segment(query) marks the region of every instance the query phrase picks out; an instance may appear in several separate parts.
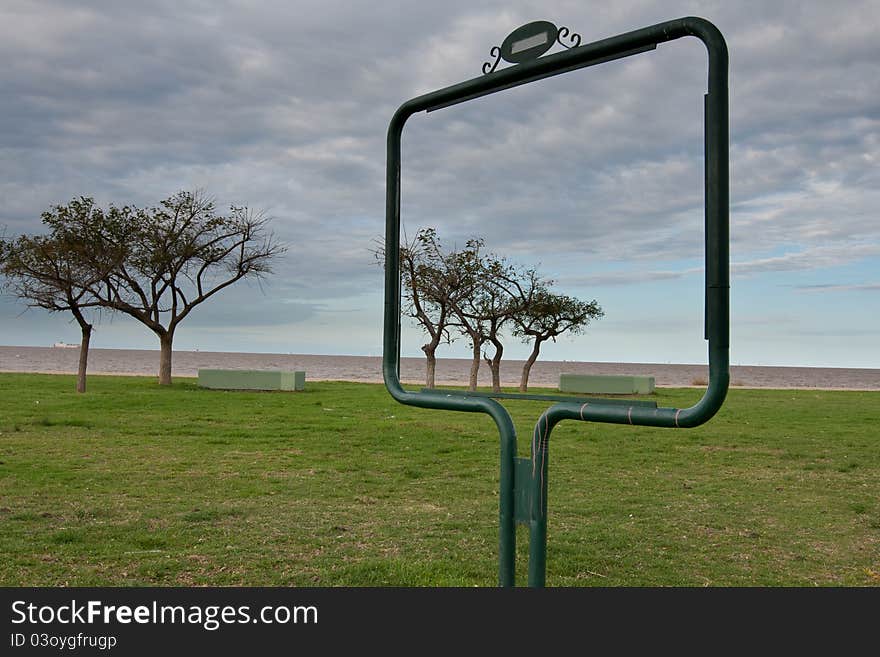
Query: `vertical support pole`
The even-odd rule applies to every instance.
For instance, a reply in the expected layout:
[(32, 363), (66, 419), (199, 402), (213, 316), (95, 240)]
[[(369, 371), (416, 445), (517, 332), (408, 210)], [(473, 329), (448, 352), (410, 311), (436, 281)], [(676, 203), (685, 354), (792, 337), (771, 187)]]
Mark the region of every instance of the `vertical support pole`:
[(539, 419), (535, 427), (531, 449), (531, 457), (532, 471), (530, 481), (529, 506), (529, 542), (528, 587), (545, 587), (546, 576), (548, 469), (549, 441), (550, 433), (554, 425), (545, 412)]
[(541, 491), (539, 499), (533, 499), (533, 508), (529, 522), (529, 533), (528, 587), (544, 587), (546, 578), (547, 523), (547, 467), (545, 450), (542, 464), (534, 482), (533, 491)]
[(492, 414), (500, 433), (499, 513), (499, 587), (511, 587), (515, 585), (516, 530), (515, 525), (515, 464), (517, 447), (515, 429), (509, 414), (499, 404), (498, 407), (502, 411)]

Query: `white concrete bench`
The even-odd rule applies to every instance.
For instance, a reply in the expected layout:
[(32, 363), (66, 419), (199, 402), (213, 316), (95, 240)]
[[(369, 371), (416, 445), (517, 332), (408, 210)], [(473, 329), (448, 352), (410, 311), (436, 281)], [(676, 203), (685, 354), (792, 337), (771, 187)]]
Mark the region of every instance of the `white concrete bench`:
[(300, 391), (304, 390), (305, 380), (305, 371), (256, 370), (200, 369), (198, 371), (198, 386), (203, 388), (234, 390), (269, 390)]
[(572, 374), (560, 374), (559, 391), (573, 393), (610, 394), (653, 394), (655, 387), (655, 380), (654, 376), (622, 375), (594, 375)]

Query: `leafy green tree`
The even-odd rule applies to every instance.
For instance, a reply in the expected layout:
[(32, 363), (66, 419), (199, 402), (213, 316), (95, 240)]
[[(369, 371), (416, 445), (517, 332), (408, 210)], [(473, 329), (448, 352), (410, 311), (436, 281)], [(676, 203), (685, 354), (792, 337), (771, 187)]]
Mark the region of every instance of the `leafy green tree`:
[[(526, 269), (513, 265), (506, 260), (491, 256), (484, 259), (482, 297), (479, 302), (486, 329), (486, 342), (492, 345), (493, 351), (491, 355), (485, 351), (483, 356), (491, 371), (493, 392), (501, 392), (500, 367), (504, 351), (503, 330), (516, 321), (526, 310), (536, 286), (545, 284), (534, 269)], [(545, 281), (549, 285), (553, 282)]]
[[(415, 238), (400, 248), (400, 264), (405, 312), (421, 326), (428, 338), (422, 349), (426, 356), (426, 387), (433, 388), (435, 384), (436, 350), (441, 343), (452, 343), (456, 332), (468, 340), (472, 353), (468, 388), (475, 391), (482, 357), (491, 369), (493, 391), (501, 392), (500, 367), (504, 351), (505, 331), (532, 345), (532, 350), (523, 368), (519, 390), (526, 392), (531, 368), (538, 357), (543, 343), (566, 332), (581, 333), (592, 320), (604, 315), (596, 300), (585, 302), (550, 291), (555, 281), (541, 277), (536, 269), (516, 266), (504, 258), (485, 252), (483, 238), (472, 238), (460, 249), (444, 250), (434, 228), (419, 229)], [(384, 247), (380, 246), (372, 251), (380, 264), (385, 262)]]
[(107, 275), (119, 261), (118, 255), (102, 250), (99, 245), (91, 242), (92, 228), (113, 221), (120, 210), (114, 209), (108, 214), (94, 204), (93, 198), (80, 197), (63, 206), (57, 205), (42, 215), (43, 224), (50, 229), (47, 235), (33, 236), (23, 235), (13, 240), (0, 242), (0, 270), (5, 278), (5, 290), (26, 302), (29, 307), (41, 308), (53, 312), (70, 312), (80, 327), (81, 337), (76, 388), (78, 392), (85, 392), (90, 341), (93, 330), (91, 316), (102, 304), (91, 289)]
[(450, 321), (450, 326), (454, 327), (470, 342), (472, 357), (469, 375), (469, 389), (474, 391), (477, 387), (482, 348), (488, 338), (488, 317), (486, 267), (485, 256), (481, 253), (484, 243), (481, 238), (473, 238), (467, 241), (464, 248), (450, 252), (446, 257), (446, 268), (452, 275), (465, 282), (463, 289), (467, 292), (458, 296), (450, 305), (451, 313), (453, 317)]
[(528, 302), (522, 304), (520, 312), (515, 315), (513, 334), (524, 341), (532, 343), (532, 350), (523, 367), (519, 390), (527, 393), (530, 370), (538, 357), (542, 344), (548, 340), (556, 341), (557, 336), (567, 332), (577, 334), (582, 333), (592, 320), (602, 317), (604, 313), (596, 300), (585, 302), (570, 296), (552, 293), (547, 285), (538, 285), (531, 291)]
[(243, 206), (232, 206), (228, 215), (219, 214), (212, 200), (197, 192), (182, 191), (160, 202), (160, 207), (119, 214), (120, 221), (108, 222), (102, 236), (108, 251), (122, 251), (121, 261), (98, 285), (90, 286), (90, 291), (102, 306), (124, 313), (140, 322), (156, 334), (160, 343), (159, 384), (170, 385), (171, 379), (174, 332), (196, 307), (241, 279), (261, 277), (271, 272), (270, 262), (286, 250), (268, 230), (268, 218)]
[[(81, 198), (43, 213), (43, 222), (50, 230), (48, 238), (4, 247), (17, 258), (4, 265), (4, 272), (29, 271), (28, 288), (20, 289), (51, 310), (72, 310), (97, 307), (120, 312), (140, 321), (158, 336), (160, 343), (159, 384), (170, 385), (174, 332), (193, 309), (242, 278), (260, 278), (271, 271), (270, 261), (285, 251), (268, 230), (268, 218), (243, 206), (232, 206), (228, 215), (218, 214), (214, 202), (198, 192), (181, 191), (149, 209), (111, 206), (106, 212), (95, 206), (93, 199)], [(25, 262), (31, 270), (23, 270)]]
[[(419, 229), (414, 238), (401, 247), (399, 256), (402, 284), (403, 311), (421, 327), (428, 340), (420, 347), (426, 357), (426, 387), (434, 389), (436, 372), (436, 351), (441, 344), (449, 344), (453, 339), (450, 330), (455, 322), (454, 309), (473, 294), (477, 280), (462, 266), (471, 260), (470, 252), (476, 245), (469, 244), (463, 252), (458, 250), (446, 251), (441, 243), (433, 227)], [(385, 261), (384, 247), (380, 246), (373, 251), (378, 262), (384, 265)]]
[[(516, 269), (505, 260), (492, 254), (478, 255), (474, 275), (476, 282), (473, 292), (465, 301), (457, 306), (456, 314), (460, 328), (474, 346), (475, 341), (479, 341), (481, 349), (487, 347), (482, 353), (483, 359), (491, 370), (493, 392), (501, 392), (500, 367), (504, 349), (502, 330), (512, 319), (517, 310), (517, 300), (503, 283), (515, 275)], [(472, 390), (476, 388), (478, 369), (474, 363), (479, 364), (479, 351), (474, 349), (469, 385)], [(492, 349), (491, 356), (488, 351), (490, 345)]]

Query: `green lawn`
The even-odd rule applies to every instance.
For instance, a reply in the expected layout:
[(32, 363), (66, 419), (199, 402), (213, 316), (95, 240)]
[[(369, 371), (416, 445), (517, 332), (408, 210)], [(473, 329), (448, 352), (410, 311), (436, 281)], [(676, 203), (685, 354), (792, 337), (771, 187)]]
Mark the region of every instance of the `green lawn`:
[[(308, 382), (304, 393), (252, 393), (201, 390), (190, 380), (177, 380), (171, 388), (158, 387), (152, 378), (90, 377), (88, 394), (76, 395), (72, 376), (0, 374), (0, 585), (49, 585), (492, 586), (497, 582), (498, 436), (487, 416), (417, 409), (396, 404), (381, 385)], [(733, 389), (719, 415), (700, 429), (676, 430), (563, 422), (555, 430), (550, 444), (548, 586), (880, 585), (880, 393)], [(533, 424), (546, 404), (520, 401), (507, 404), (517, 421), (521, 455), (526, 455)], [(700, 391), (660, 389), (654, 397), (661, 406), (690, 406)], [(519, 535), (518, 582), (525, 583), (526, 532)]]

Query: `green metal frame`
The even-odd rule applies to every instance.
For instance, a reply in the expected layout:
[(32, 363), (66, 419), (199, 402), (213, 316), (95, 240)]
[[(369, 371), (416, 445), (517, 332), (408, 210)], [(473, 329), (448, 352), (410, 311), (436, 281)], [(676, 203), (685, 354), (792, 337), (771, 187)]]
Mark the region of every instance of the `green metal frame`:
[[(530, 536), (528, 574), (529, 586), (544, 586), (546, 567), (547, 489), (549, 438), (554, 426), (563, 419), (675, 428), (695, 427), (707, 421), (720, 409), (729, 385), (729, 257), (728, 52), (721, 31), (705, 19), (687, 16), (529, 61), (408, 100), (395, 113), (388, 128), (387, 152), (385, 304), (383, 354), (383, 375), (388, 392), (401, 403), (418, 407), (488, 414), (496, 423), (500, 436), (499, 585), (514, 586), (515, 523), (528, 524)], [(684, 36), (698, 37), (708, 50), (708, 89), (704, 102), (705, 156), (705, 336), (708, 341), (709, 383), (701, 400), (689, 409), (657, 408), (655, 404), (609, 402), (601, 399), (558, 402), (546, 410), (539, 419), (533, 433), (530, 458), (518, 458), (514, 424), (507, 410), (493, 398), (450, 391), (407, 391), (401, 385), (399, 375), (401, 284), (399, 272), (401, 137), (404, 124), (415, 112), (432, 111), (527, 83), (642, 52)]]

